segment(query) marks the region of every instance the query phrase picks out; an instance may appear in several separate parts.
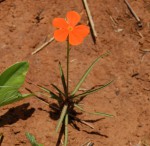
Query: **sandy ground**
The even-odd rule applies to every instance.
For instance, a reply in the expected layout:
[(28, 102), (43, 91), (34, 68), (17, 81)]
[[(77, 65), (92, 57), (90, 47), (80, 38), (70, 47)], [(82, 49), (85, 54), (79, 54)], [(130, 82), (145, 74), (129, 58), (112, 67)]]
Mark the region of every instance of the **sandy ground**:
[[(98, 121), (93, 123), (94, 129), (88, 127), (79, 123), (76, 123), (80, 130), (76, 130), (71, 126), (69, 126), (69, 146), (80, 146), (89, 140), (93, 142), (95, 146), (150, 146), (150, 56), (150, 0), (129, 0), (130, 4), (142, 21), (143, 27), (139, 28), (134, 17), (133, 17), (123, 0), (89, 0), (88, 2), (93, 18), (98, 37), (95, 45), (90, 34), (80, 46), (72, 47), (71, 52), (70, 85), (70, 90), (72, 90), (88, 66), (95, 58), (109, 50), (112, 53), (107, 57), (96, 64), (94, 68), (82, 86), (85, 90), (97, 85), (103, 84), (111, 79), (115, 80), (113, 84), (97, 93), (88, 96), (83, 102), (85, 108), (89, 111), (91, 110), (109, 113), (114, 115), (113, 119), (85, 114), (79, 116), (85, 120)], [(81, 23), (87, 23), (88, 19), (83, 4), (81, 0), (45, 0), (5, 0), (0, 2), (0, 73), (9, 66), (18, 61), (26, 60), (30, 62), (30, 67), (24, 87), (30, 88), (33, 92), (40, 90), (26, 82), (31, 82), (35, 84), (40, 84), (51, 89), (51, 83), (58, 85), (61, 89), (61, 84), (59, 75), (58, 62), (61, 61), (64, 69), (66, 61), (66, 43), (53, 42), (41, 51), (34, 55), (30, 55), (34, 50), (48, 39), (52, 37), (54, 30), (52, 24), (52, 20), (56, 17), (64, 17), (68, 11), (73, 10), (79, 12), (82, 16)], [(54, 133), (57, 122), (52, 116), (51, 109), (43, 102), (33, 97), (1, 108), (0, 119), (0, 133), (4, 133), (4, 138), (2, 146), (31, 146), (25, 136), (25, 132), (30, 132), (36, 137), (38, 141), (46, 146), (55, 146), (57, 141), (58, 136)], [(54, 100), (45, 98), (51, 103), (54, 103)], [(22, 89), (23, 94), (28, 92), (23, 88)]]

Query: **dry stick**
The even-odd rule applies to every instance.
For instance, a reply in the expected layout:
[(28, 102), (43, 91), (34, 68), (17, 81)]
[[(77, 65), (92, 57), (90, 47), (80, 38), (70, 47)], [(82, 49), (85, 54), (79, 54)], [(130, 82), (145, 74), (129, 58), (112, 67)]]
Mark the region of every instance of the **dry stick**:
[(95, 144), (91, 142), (90, 142), (86, 145), (89, 146), (93, 146)]
[(144, 37), (141, 32), (137, 31), (137, 32), (142, 39), (144, 39)]
[(95, 128), (90, 124), (84, 121), (79, 119), (82, 124), (83, 122), (83, 124), (88, 126), (93, 129)]
[(97, 33), (95, 29), (94, 24), (90, 10), (88, 6), (87, 0), (83, 0), (84, 5), (87, 12), (87, 13), (89, 19), (90, 25), (93, 33), (92, 37), (93, 36), (94, 43), (95, 41), (96, 43)]
[(137, 21), (138, 26), (141, 27), (143, 26), (141, 20), (140, 19), (132, 8), (127, 0), (124, 0), (129, 9)]
[(3, 133), (0, 133), (0, 146), (1, 146), (1, 145), (3, 141), (4, 136)]
[(145, 89), (143, 90), (150, 91), (150, 89), (146, 88), (142, 88)]
[(38, 48), (33, 52), (32, 51), (32, 55), (33, 55), (38, 52), (45, 47), (54, 40), (54, 37), (53, 37), (44, 43)]
[(146, 52), (150, 52), (150, 49), (140, 49), (141, 51)]
[(88, 141), (81, 145), (82, 146), (86, 146), (84, 145), (90, 144), (88, 143), (92, 141), (90, 140)]
[(114, 25), (115, 26), (118, 24), (114, 18), (110, 15), (110, 18)]

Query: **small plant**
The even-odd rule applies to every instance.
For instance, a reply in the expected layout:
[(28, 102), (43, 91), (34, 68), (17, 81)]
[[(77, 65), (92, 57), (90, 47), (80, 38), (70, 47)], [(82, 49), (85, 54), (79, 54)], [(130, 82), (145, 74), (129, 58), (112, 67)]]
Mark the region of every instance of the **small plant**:
[(33, 135), (27, 132), (26, 135), (27, 138), (31, 144), (31, 146), (43, 146), (43, 145), (38, 143)]
[(19, 92), (19, 88), (21, 87), (24, 82), (26, 74), (28, 70), (29, 65), (28, 62), (20, 62), (13, 65), (8, 68), (2, 73), (0, 75), (0, 107), (23, 99), (32, 95), (34, 94), (22, 94)]
[[(109, 82), (101, 86), (98, 86), (94, 88), (92, 88), (86, 91), (81, 93), (77, 93), (77, 92), (86, 78), (87, 76), (90, 72), (95, 64), (96, 63), (102, 58), (103, 58), (109, 54), (109, 52), (106, 53), (97, 58), (89, 67), (79, 81), (72, 92), (69, 91), (69, 63), (70, 55), (69, 55), (71, 50), (70, 45), (78, 45), (82, 43), (84, 39), (89, 33), (89, 27), (85, 25), (77, 25), (77, 24), (80, 20), (80, 16), (77, 12), (73, 11), (71, 11), (67, 13), (66, 19), (60, 18), (55, 18), (53, 21), (53, 26), (57, 28), (58, 28), (54, 33), (54, 37), (57, 41), (62, 42), (66, 40), (67, 42), (67, 51), (66, 49), (67, 55), (67, 69), (66, 74), (67, 72), (66, 78), (65, 76), (62, 68), (61, 63), (59, 63), (59, 67), (61, 79), (63, 87), (63, 91), (60, 90), (56, 85), (52, 84), (52, 85), (56, 90), (59, 93), (57, 94), (46, 88), (42, 86), (39, 86), (41, 89), (49, 93), (53, 99), (57, 100), (59, 106), (60, 107), (56, 109), (60, 111), (60, 117), (58, 123), (56, 127), (56, 132), (58, 132), (60, 128), (61, 127), (65, 129), (64, 132), (64, 146), (67, 146), (68, 140), (68, 124), (71, 119), (76, 120), (76, 112), (75, 108), (76, 108), (83, 112), (87, 112), (78, 104), (88, 95), (92, 93), (96, 92), (104, 88), (112, 83), (112, 81)], [(99, 115), (112, 117), (112, 115), (99, 112), (88, 112), (86, 113)]]

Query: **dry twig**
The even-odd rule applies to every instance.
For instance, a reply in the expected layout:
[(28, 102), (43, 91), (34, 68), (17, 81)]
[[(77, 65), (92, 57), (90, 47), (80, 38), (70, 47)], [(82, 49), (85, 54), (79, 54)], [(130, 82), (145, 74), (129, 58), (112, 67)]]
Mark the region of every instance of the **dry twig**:
[(94, 24), (90, 10), (88, 5), (87, 0), (83, 0), (84, 5), (87, 12), (87, 13), (89, 20), (92, 31), (93, 35), (92, 34), (94, 42), (96, 42), (97, 34), (96, 30), (95, 29)]
[(54, 37), (53, 37), (44, 43), (38, 48), (33, 52), (32, 51), (32, 55), (33, 55), (41, 50), (54, 40)]
[(3, 141), (4, 136), (3, 133), (0, 133), (0, 146), (1, 146), (1, 145)]
[(127, 0), (125, 0), (125, 2), (128, 7), (130, 11), (137, 21), (138, 26), (140, 27), (144, 26), (143, 25), (140, 19), (135, 12)]
[(85, 146), (90, 142), (92, 141), (90, 140), (88, 141), (81, 145), (81, 146)]
[(141, 32), (137, 31), (137, 32), (142, 39), (144, 39), (144, 37)]
[(90, 142), (86, 145), (89, 146), (94, 146), (94, 143)]
[(150, 52), (150, 49), (140, 49), (141, 51), (146, 52)]
[(116, 20), (110, 15), (110, 18), (113, 23), (114, 26), (117, 26), (118, 24)]

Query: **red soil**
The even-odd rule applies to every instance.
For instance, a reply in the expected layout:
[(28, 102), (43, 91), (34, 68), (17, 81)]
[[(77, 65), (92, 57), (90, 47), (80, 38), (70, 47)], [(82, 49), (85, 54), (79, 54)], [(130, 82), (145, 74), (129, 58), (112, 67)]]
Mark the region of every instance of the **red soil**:
[[(143, 24), (142, 28), (138, 27), (135, 19), (130, 12), (123, 0), (89, 0), (89, 5), (93, 18), (98, 37), (95, 45), (90, 34), (81, 46), (72, 47), (71, 54), (70, 85), (72, 90), (86, 69), (95, 58), (109, 50), (111, 51), (111, 55), (100, 61), (92, 71), (82, 86), (82, 88), (88, 89), (96, 85), (102, 84), (112, 79), (115, 79), (114, 83), (99, 92), (89, 96), (83, 101), (85, 109), (109, 113), (114, 115), (114, 118), (106, 118), (84, 114), (79, 117), (85, 120), (94, 120), (99, 119), (97, 122), (93, 123), (94, 129), (88, 127), (79, 123), (76, 124), (80, 128), (80, 132), (69, 125), (69, 146), (80, 146), (91, 139), (95, 146), (141, 146), (145, 141), (150, 146), (150, 56), (150, 0), (145, 0), (141, 1), (133, 0), (129, 1), (134, 10), (141, 19)], [(52, 20), (56, 17), (64, 17), (67, 11), (74, 10), (82, 14), (82, 22), (87, 23), (88, 19), (82, 1), (78, 0), (68, 0), (64, 1), (58, 0), (38, 0), (34, 1), (28, 0), (5, 0), (0, 2), (0, 73), (9, 66), (18, 61), (27, 60), (30, 64), (30, 68), (26, 80), (35, 84), (40, 84), (51, 89), (51, 82), (61, 87), (58, 65), (58, 61), (61, 61), (64, 68), (66, 59), (66, 44), (54, 41), (41, 51), (34, 55), (30, 54), (47, 39), (47, 35), (50, 39), (54, 30), (52, 26)], [(54, 133), (57, 121), (49, 117), (51, 109), (43, 102), (33, 97), (1, 108), (0, 119), (0, 133), (4, 133), (4, 138), (2, 146), (28, 146), (30, 145), (25, 136), (25, 132), (30, 132), (36, 137), (38, 141), (46, 146), (55, 146), (57, 141), (57, 135)], [(35, 91), (40, 90), (25, 82), (25, 86)], [(54, 103), (52, 99), (47, 99), (50, 103)], [(23, 89), (22, 92), (26, 93), (27, 91)]]

